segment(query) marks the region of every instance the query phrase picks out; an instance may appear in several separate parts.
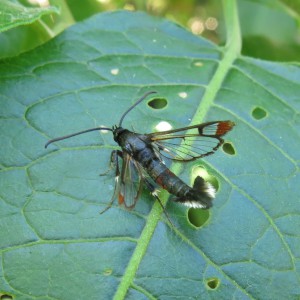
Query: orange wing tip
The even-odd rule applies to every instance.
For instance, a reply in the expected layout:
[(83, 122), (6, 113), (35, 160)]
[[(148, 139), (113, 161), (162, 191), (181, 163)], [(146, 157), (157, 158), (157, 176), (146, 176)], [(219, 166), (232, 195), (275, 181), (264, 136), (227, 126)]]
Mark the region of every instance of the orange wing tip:
[(216, 135), (221, 136), (225, 134), (232, 129), (235, 125), (235, 123), (231, 121), (222, 121), (218, 123), (218, 127), (216, 133)]

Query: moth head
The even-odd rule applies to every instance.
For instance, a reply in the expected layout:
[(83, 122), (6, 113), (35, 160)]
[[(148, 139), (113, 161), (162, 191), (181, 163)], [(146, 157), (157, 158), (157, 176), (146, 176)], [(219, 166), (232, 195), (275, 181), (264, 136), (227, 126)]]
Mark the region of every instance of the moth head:
[(118, 144), (120, 140), (120, 137), (121, 133), (125, 131), (125, 129), (121, 127), (114, 126), (113, 129), (113, 135), (114, 139)]

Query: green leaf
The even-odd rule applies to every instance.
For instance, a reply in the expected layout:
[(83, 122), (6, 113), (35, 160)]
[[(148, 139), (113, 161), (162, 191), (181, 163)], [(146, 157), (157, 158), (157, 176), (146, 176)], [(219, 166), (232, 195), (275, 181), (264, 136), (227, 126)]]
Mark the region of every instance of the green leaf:
[(5, 0), (0, 1), (0, 32), (2, 32), (15, 27), (32, 23), (40, 19), (43, 15), (48, 14), (55, 13), (59, 13), (59, 9), (53, 6), (49, 6), (44, 8), (36, 8), (26, 7), (16, 2)]
[[(226, 1), (225, 14), (229, 41), (224, 49), (191, 34), (173, 23), (151, 17), (145, 14), (120, 11), (98, 15), (67, 30), (61, 35), (43, 46), (13, 59), (2, 61), (0, 69), (1, 132), (0, 229), (0, 295), (10, 295), (18, 299), (146, 299), (298, 299), (300, 294), (299, 269), (299, 157), (299, 87), (300, 70), (298, 64), (278, 64), (240, 56), (240, 37), (236, 8), (233, 1)], [(142, 132), (152, 132), (161, 120), (169, 122), (174, 128), (209, 120), (230, 119), (238, 124), (227, 137), (227, 146), (214, 155), (187, 165), (172, 164), (171, 169), (190, 185), (199, 167), (205, 168), (219, 188), (213, 208), (204, 215), (206, 221), (200, 228), (190, 224), (187, 209), (169, 200), (166, 210), (175, 224), (175, 229), (168, 223), (159, 205), (146, 191), (132, 212), (116, 205), (102, 215), (98, 213), (110, 201), (114, 180), (112, 176), (98, 176), (108, 168), (110, 151), (117, 148), (110, 133), (91, 133), (56, 143), (44, 149), (45, 142), (54, 137), (101, 125), (110, 126), (118, 123), (120, 116), (136, 99), (148, 90), (157, 90), (160, 98), (167, 99), (167, 107), (153, 110), (145, 100), (131, 112), (124, 121), (124, 126)], [(169, 194), (161, 191), (160, 196), (165, 204)]]

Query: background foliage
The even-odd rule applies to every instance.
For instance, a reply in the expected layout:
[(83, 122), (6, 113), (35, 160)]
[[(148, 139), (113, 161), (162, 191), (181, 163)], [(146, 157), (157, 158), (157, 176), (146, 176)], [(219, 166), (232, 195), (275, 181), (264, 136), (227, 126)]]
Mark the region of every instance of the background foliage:
[[(129, 1), (119, 0), (74, 0), (60, 1), (56, 0), (42, 1), (30, 1), (26, 0), (16, 1), (3, 0), (0, 4), (1, 15), (0, 16), (0, 32), (6, 30), (8, 24), (16, 28), (3, 32), (0, 36), (0, 57), (13, 56), (42, 44), (73, 24), (100, 12), (122, 9), (146, 11), (150, 14), (168, 18), (188, 28), (196, 34), (200, 34), (204, 37), (220, 45), (225, 44), (226, 36), (222, 6), (219, 0), (190, 0), (186, 1), (176, 0), (133, 0)], [(280, 61), (292, 61), (299, 60), (300, 52), (299, 24), (300, 0), (239, 0), (238, 4), (242, 34), (242, 53), (247, 56)], [(58, 7), (60, 13), (51, 13)], [(42, 16), (46, 11), (51, 15)], [(28, 26), (19, 26), (26, 23)], [(37, 20), (35, 16), (40, 16)], [(21, 22), (16, 22), (19, 18)]]

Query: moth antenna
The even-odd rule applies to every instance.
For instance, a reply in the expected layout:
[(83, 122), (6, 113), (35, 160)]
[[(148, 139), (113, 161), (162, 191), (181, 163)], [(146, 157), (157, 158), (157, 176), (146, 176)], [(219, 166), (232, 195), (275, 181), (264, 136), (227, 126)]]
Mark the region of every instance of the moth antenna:
[(114, 131), (110, 128), (102, 127), (96, 127), (98, 128), (93, 128), (78, 132), (68, 135), (56, 138), (50, 140), (45, 144), (45, 148), (46, 148), (51, 144), (58, 141), (66, 139), (82, 134), (93, 131), (100, 130), (105, 130)]
[(120, 117), (119, 127), (121, 127), (123, 120), (128, 113), (141, 102), (149, 95), (151, 94), (158, 93), (155, 91), (150, 91), (145, 94), (139, 99), (130, 107), (125, 112), (121, 117), (121, 119)]

